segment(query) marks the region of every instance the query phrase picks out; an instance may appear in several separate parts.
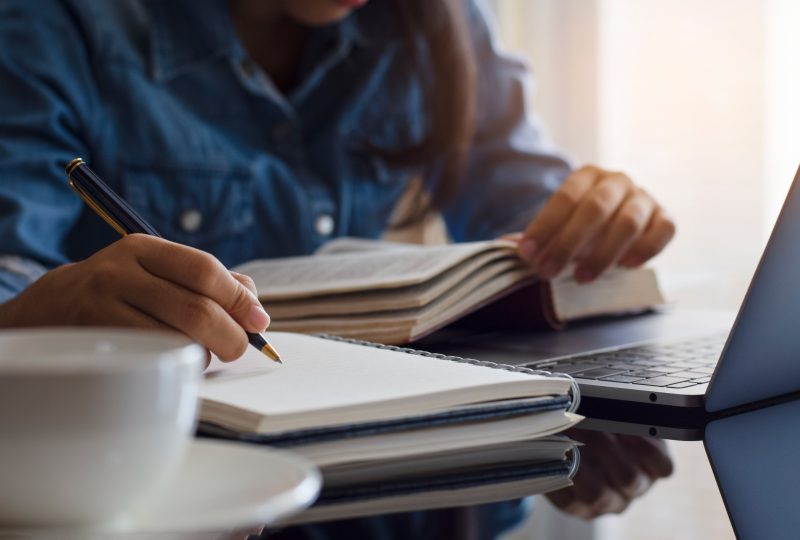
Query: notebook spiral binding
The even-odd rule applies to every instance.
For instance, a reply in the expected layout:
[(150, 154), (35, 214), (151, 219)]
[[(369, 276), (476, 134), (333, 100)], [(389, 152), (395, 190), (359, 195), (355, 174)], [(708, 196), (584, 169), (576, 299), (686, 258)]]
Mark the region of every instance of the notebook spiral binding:
[(567, 411), (574, 412), (580, 407), (580, 389), (574, 378), (566, 374), (555, 374), (549, 371), (539, 370), (505, 364), (501, 364), (493, 362), (429, 352), (415, 349), (384, 344), (320, 333), (312, 335), (322, 338), (347, 343), (422, 356), (442, 360), (464, 363), (509, 371), (536, 375), (553, 378), (567, 379), (571, 386), (571, 403)]
[(581, 459), (581, 455), (579, 447), (575, 444), (569, 451), (571, 457), (570, 464), (570, 469), (568, 475), (570, 479), (574, 479), (575, 476), (580, 467)]

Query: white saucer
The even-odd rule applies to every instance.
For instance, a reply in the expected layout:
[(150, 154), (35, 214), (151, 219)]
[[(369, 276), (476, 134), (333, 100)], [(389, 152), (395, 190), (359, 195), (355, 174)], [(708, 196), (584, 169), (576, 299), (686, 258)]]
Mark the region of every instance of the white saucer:
[(245, 444), (203, 440), (192, 441), (188, 456), (172, 484), (158, 496), (149, 501), (143, 510), (124, 522), (81, 530), (7, 530), (0, 524), (0, 537), (12, 532), (22, 538), (38, 537), (42, 533), (57, 534), (61, 538), (80, 533), (82, 538), (98, 533), (180, 532), (224, 529), (272, 523), (307, 508), (317, 497), (321, 484), (319, 472), (313, 465), (293, 453)]

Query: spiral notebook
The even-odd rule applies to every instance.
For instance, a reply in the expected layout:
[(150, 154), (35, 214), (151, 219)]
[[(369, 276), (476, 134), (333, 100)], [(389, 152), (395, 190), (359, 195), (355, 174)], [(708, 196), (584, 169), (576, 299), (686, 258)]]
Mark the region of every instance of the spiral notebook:
[(271, 332), (268, 339), (282, 353), (283, 365), (267, 362), (256, 350), (248, 350), (240, 360), (226, 364), (213, 359), (201, 388), (201, 434), (291, 447), (325, 468), (349, 461), (381, 460), (419, 455), (421, 448), (428, 452), (440, 452), (542, 437), (562, 431), (581, 419), (572, 413), (577, 406), (577, 387), (569, 377), (490, 363), (338, 338)]

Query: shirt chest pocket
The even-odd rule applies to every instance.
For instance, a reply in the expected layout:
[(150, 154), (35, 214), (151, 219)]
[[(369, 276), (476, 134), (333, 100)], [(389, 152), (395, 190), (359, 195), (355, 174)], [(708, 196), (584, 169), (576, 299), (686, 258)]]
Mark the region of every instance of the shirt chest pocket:
[(180, 165), (182, 166), (127, 167), (123, 179), (123, 193), (128, 202), (167, 239), (196, 247), (214, 253), (224, 250), (227, 242), (245, 234), (254, 223), (253, 193), (253, 180), (250, 171), (209, 167)]

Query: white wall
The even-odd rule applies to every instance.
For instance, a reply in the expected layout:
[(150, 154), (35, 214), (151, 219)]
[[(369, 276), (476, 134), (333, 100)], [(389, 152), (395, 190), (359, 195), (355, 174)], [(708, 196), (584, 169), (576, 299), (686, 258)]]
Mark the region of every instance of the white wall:
[(765, 69), (766, 95), (765, 128), (765, 205), (764, 228), (769, 231), (778, 212), (786, 192), (800, 162), (800, 68), (798, 59), (800, 53), (800, 3), (795, 0), (766, 0), (765, 5), (765, 23), (766, 42)]

